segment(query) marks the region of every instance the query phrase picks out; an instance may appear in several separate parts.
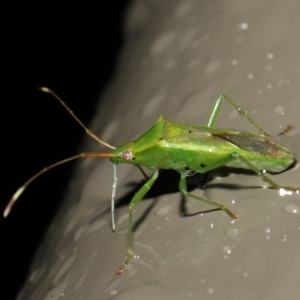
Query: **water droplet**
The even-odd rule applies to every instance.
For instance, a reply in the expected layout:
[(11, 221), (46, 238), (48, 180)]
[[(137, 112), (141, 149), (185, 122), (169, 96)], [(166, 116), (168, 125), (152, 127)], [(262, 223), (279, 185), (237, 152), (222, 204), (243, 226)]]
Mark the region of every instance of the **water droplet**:
[(78, 230), (76, 232), (73, 239), (74, 241), (78, 241), (84, 233), (88, 230), (89, 226), (90, 225), (83, 225), (81, 226), (80, 226)]
[(299, 209), (299, 207), (294, 204), (288, 204), (283, 207), (283, 211), (289, 214), (298, 215), (300, 214)]
[(167, 214), (171, 211), (172, 207), (170, 206), (165, 206), (160, 208), (155, 212), (156, 217), (157, 216), (163, 216)]
[(224, 246), (223, 249), (223, 251), (227, 253), (227, 254), (231, 254), (231, 247), (227, 245), (228, 246)]
[(200, 265), (202, 262), (202, 260), (198, 258), (193, 258), (192, 260), (191, 258), (190, 264), (193, 265)]
[(56, 284), (61, 277), (68, 271), (74, 262), (77, 256), (77, 254), (74, 254), (70, 256), (65, 260), (56, 273), (53, 278), (52, 284)]
[(276, 114), (283, 115), (285, 114), (285, 108), (282, 106), (279, 105), (275, 107), (274, 111)]
[(269, 53), (266, 55), (267, 59), (271, 59), (270, 60), (274, 58), (274, 54), (273, 53)]
[(218, 61), (212, 61), (210, 62), (209, 62), (204, 71), (204, 74), (207, 75), (214, 73), (220, 68), (220, 62)]
[(29, 282), (34, 283), (32, 282), (37, 282), (37, 280), (41, 277), (44, 272), (44, 267), (40, 268), (38, 268), (34, 270), (31, 274), (29, 278)]
[(209, 288), (208, 291), (210, 294), (214, 292), (214, 289), (213, 288)]
[(117, 294), (117, 291), (116, 290), (112, 290), (110, 293), (111, 296), (113, 296)]
[(252, 74), (248, 74), (248, 79), (253, 79), (254, 77), (254, 75)]
[(107, 220), (106, 219), (102, 219), (100, 220), (99, 220), (93, 223), (85, 233), (85, 235), (87, 235), (97, 230), (98, 230), (106, 224)]
[(272, 230), (268, 227), (266, 227), (265, 230), (266, 233), (270, 233), (271, 231)]
[(241, 239), (238, 234), (238, 230), (234, 228), (229, 228), (231, 229), (227, 229), (225, 232), (225, 236), (226, 235), (230, 238), (235, 242), (237, 242), (241, 241)]
[(87, 274), (84, 274), (80, 276), (74, 284), (72, 290), (73, 292), (78, 290), (85, 282), (85, 277), (86, 279)]
[(235, 66), (239, 63), (238, 62), (237, 60), (234, 60), (230, 63), (233, 63), (231, 64)]
[(119, 218), (118, 222), (119, 224), (126, 220), (127, 222), (128, 216), (129, 218), (128, 213), (126, 213), (124, 214)]
[(206, 232), (206, 230), (202, 228), (200, 228), (196, 230), (196, 234), (199, 235), (200, 235)]
[[(231, 219), (230, 222), (231, 224), (235, 224), (236, 223), (238, 219)], [(238, 215), (237, 217), (239, 217)]]
[(45, 296), (44, 296), (43, 300), (58, 300), (64, 292), (66, 288), (67, 287), (69, 282), (67, 281), (65, 281), (49, 289)]

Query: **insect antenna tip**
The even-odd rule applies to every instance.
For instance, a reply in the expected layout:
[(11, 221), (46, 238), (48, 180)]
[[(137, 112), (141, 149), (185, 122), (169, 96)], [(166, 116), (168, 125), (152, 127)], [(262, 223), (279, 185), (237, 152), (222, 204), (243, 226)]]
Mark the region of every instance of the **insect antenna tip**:
[(22, 187), (21, 187), (16, 191), (7, 205), (3, 213), (3, 217), (6, 218), (9, 214), (13, 206), (21, 194), (22, 194), (26, 187), (24, 184)]
[(37, 90), (40, 91), (47, 93), (52, 93), (52, 92), (49, 88), (45, 87), (38, 87)]

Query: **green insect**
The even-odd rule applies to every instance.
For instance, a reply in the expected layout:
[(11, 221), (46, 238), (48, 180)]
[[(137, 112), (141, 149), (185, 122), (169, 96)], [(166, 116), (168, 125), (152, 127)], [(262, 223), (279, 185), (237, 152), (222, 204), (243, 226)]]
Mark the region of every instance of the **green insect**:
[[(53, 95), (85, 130), (88, 135), (101, 144), (111, 149), (112, 153), (97, 153), (89, 152), (76, 155), (55, 163), (45, 168), (32, 177), (16, 191), (4, 211), (4, 217), (7, 217), (13, 205), (29, 184), (39, 176), (50, 169), (67, 162), (78, 158), (93, 157), (107, 157), (112, 161), (114, 168), (111, 203), (112, 229), (115, 231), (114, 202), (117, 183), (116, 164), (125, 163), (137, 166), (146, 178), (146, 183), (139, 189), (130, 202), (129, 207), (128, 240), (127, 255), (123, 263), (115, 274), (120, 275), (133, 256), (133, 226), (132, 213), (134, 208), (153, 185), (159, 174), (159, 169), (172, 169), (180, 173), (179, 190), (181, 194), (209, 204), (225, 212), (234, 220), (239, 217), (223, 205), (192, 194), (187, 191), (186, 177), (192, 173), (204, 173), (222, 166), (252, 170), (256, 173), (274, 189), (283, 189), (300, 193), (300, 188), (289, 186), (282, 186), (276, 183), (264, 174), (265, 171), (276, 173), (283, 171), (296, 162), (296, 158), (292, 151), (271, 139), (269, 135), (256, 123), (252, 120), (248, 114), (225, 95), (219, 95), (214, 103), (206, 126), (192, 125), (172, 122), (161, 116), (149, 130), (135, 141), (129, 142), (117, 148), (108, 144), (98, 137), (81, 122), (61, 99), (50, 89), (41, 86), (39, 90)], [(259, 131), (259, 136), (248, 132), (214, 127), (224, 100), (228, 102), (237, 112), (247, 120)], [(153, 173), (150, 179), (140, 166), (148, 167)], [(289, 125), (281, 134), (285, 134), (294, 128)]]

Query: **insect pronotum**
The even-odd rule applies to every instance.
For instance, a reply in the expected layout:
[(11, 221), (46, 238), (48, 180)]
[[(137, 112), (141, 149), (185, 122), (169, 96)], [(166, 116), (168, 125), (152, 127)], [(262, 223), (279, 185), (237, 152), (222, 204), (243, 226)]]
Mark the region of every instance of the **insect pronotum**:
[[(57, 166), (78, 158), (95, 157), (107, 157), (113, 162), (113, 180), (111, 202), (112, 230), (115, 231), (114, 204), (115, 195), (117, 184), (116, 165), (120, 163), (126, 163), (138, 166), (147, 181), (138, 191), (129, 203), (128, 241), (127, 254), (124, 261), (116, 273), (120, 275), (133, 256), (133, 226), (132, 213), (134, 208), (142, 199), (154, 183), (159, 174), (159, 169), (172, 169), (180, 173), (179, 191), (184, 195), (209, 204), (225, 212), (234, 220), (239, 217), (223, 205), (192, 194), (187, 191), (186, 178), (191, 172), (198, 173), (204, 173), (222, 166), (246, 169), (252, 170), (269, 184), (270, 188), (290, 190), (300, 195), (300, 188), (278, 184), (265, 175), (265, 171), (273, 173), (282, 172), (297, 161), (291, 150), (276, 142), (242, 109), (235, 104), (231, 99), (224, 95), (219, 95), (214, 102), (206, 126), (192, 125), (173, 122), (161, 116), (149, 130), (135, 141), (129, 142), (119, 147), (115, 147), (105, 142), (85, 126), (62, 100), (51, 90), (45, 87), (39, 87), (40, 91), (53, 95), (85, 130), (87, 134), (99, 143), (112, 150), (112, 153), (103, 153), (87, 152), (76, 155), (55, 163), (43, 169), (28, 180), (15, 192), (4, 211), (4, 217), (8, 216), (12, 207), (28, 185), (42, 174)], [(228, 102), (235, 110), (259, 131), (259, 135), (242, 131), (214, 127), (224, 100)], [(141, 166), (148, 167), (153, 173), (150, 178), (145, 174)], [(285, 134), (294, 128), (290, 125), (279, 134)]]

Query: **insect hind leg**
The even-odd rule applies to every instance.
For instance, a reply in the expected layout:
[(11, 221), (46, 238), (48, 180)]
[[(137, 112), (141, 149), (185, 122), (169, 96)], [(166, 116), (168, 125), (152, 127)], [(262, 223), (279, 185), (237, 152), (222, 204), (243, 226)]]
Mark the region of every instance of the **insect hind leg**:
[(253, 165), (246, 159), (242, 156), (238, 154), (236, 154), (236, 157), (243, 161), (246, 165), (258, 175), (265, 181), (269, 184), (271, 188), (276, 189), (282, 189), (291, 191), (296, 192), (299, 196), (300, 194), (300, 188), (289, 186), (282, 186), (278, 184), (265, 175), (263, 171), (260, 170)]
[(186, 175), (185, 173), (181, 173), (181, 176), (179, 185), (179, 189), (182, 195), (190, 197), (203, 202), (211, 205), (216, 207), (221, 210), (222, 210), (228, 214), (232, 219), (237, 219), (238, 217), (238, 215), (237, 215), (232, 212), (225, 206), (216, 202), (197, 196), (188, 192), (187, 191), (186, 179)]
[(244, 163), (247, 167), (247, 169), (249, 169), (253, 171), (265, 181), (269, 184), (271, 188), (276, 189), (283, 189), (295, 192), (299, 195), (300, 195), (300, 188), (298, 187), (286, 186), (282, 186), (278, 184), (265, 175), (263, 171), (260, 170), (256, 167), (248, 160), (241, 155), (236, 152), (234, 152), (230, 154), (221, 159), (220, 159), (209, 165), (207, 165), (203, 167), (199, 167), (199, 168), (194, 171), (196, 171), (200, 173), (204, 173), (210, 171), (219, 167), (229, 165), (227, 164), (235, 160), (239, 160)]
[(239, 115), (243, 117), (259, 131), (261, 135), (268, 136), (270, 136), (267, 132), (260, 127), (246, 112), (245, 110), (240, 107), (233, 101), (227, 96), (223, 94), (221, 94), (216, 98), (212, 107), (211, 110), (207, 124), (207, 127), (213, 128), (215, 125), (215, 123), (220, 112), (223, 102), (226, 101), (239, 113)]

